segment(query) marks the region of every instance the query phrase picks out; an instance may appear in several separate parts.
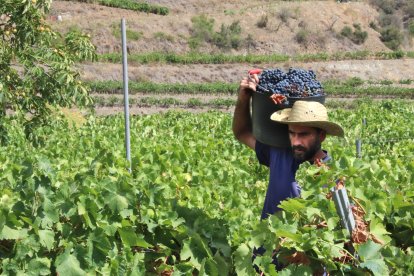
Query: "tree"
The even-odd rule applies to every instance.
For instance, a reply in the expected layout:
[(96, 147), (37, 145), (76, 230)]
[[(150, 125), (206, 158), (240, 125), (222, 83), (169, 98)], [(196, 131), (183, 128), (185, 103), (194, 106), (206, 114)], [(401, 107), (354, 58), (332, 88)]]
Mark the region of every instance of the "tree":
[(85, 107), (92, 103), (87, 87), (81, 82), (79, 73), (75, 68), (75, 62), (86, 60), (92, 60), (96, 58), (95, 47), (90, 40), (90, 36), (79, 31), (71, 31), (64, 35), (53, 31), (44, 19), (49, 10), (52, 0), (3, 0), (0, 9), (0, 112), (4, 115), (7, 110), (12, 110), (19, 116), (25, 118), (27, 128), (45, 122), (54, 107)]

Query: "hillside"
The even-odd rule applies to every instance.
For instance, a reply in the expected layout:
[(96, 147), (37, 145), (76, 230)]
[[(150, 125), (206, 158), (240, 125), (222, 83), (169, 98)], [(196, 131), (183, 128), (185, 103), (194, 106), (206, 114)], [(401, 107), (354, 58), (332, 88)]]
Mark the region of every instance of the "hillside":
[[(236, 1), (170, 0), (147, 1), (147, 3), (169, 7), (169, 14), (165, 16), (103, 6), (98, 4), (61, 1), (53, 1), (48, 21), (54, 29), (64, 33), (71, 29), (78, 29), (90, 34), (99, 54), (112, 53), (121, 53), (120, 23), (122, 18), (126, 19), (128, 35), (128, 49), (130, 54), (137, 54), (159, 52), (184, 54), (191, 51), (189, 40), (195, 28), (191, 18), (204, 18), (203, 23), (210, 23), (214, 33), (220, 32), (222, 27), (236, 23), (240, 28), (240, 44), (239, 48), (223, 49), (208, 42), (201, 43), (197, 49), (199, 52), (215, 54), (222, 53), (230, 55), (261, 54), (302, 55), (306, 54), (352, 52), (362, 51), (377, 52), (392, 51), (380, 40), (381, 34), (372, 27), (378, 25), (379, 9), (365, 1), (342, 3), (335, 1), (256, 1), (240, 0)], [(344, 80), (355, 77), (369, 81), (384, 81), (400, 82), (406, 80), (414, 80), (414, 73), (409, 69), (414, 67), (414, 59), (410, 58), (391, 60), (369, 58), (365, 60), (333, 60), (313, 62), (296, 62), (292, 61), (255, 64), (249, 63), (201, 64), (162, 64), (154, 63), (144, 64), (130, 63), (129, 68), (129, 77), (130, 81), (161, 83), (238, 83), (248, 70), (254, 67), (265, 68), (281, 68), (298, 67), (315, 70), (319, 80)], [(84, 81), (122, 81), (122, 64), (95, 62), (78, 64)], [(363, 43), (356, 43), (340, 34), (345, 27), (355, 30), (355, 25), (368, 35)], [(407, 35), (401, 46), (402, 51), (413, 51), (413, 45)], [(170, 94), (163, 97), (183, 99), (193, 97), (189, 95), (178, 96)], [(258, 27), (265, 17), (267, 26)], [(404, 87), (413, 87), (411, 82)]]
[[(99, 53), (103, 53), (120, 51), (120, 40), (116, 32), (122, 17), (126, 18), (128, 30), (136, 33), (140, 37), (135, 40), (129, 39), (128, 44), (131, 53), (140, 52), (162, 51), (183, 53), (189, 51), (188, 39), (191, 33), (192, 23), (191, 18), (204, 14), (210, 19), (214, 19), (213, 29), (218, 32), (222, 24), (227, 26), (234, 22), (239, 22), (241, 30), (241, 40), (246, 39), (249, 35), (253, 38), (252, 47), (241, 46), (237, 49), (231, 49), (232, 53), (243, 54), (249, 52), (253, 52), (261, 54), (272, 53), (290, 54), (322, 52), (354, 51), (358, 50), (381, 51), (387, 50), (386, 46), (380, 41), (380, 33), (370, 27), (370, 23), (377, 23), (379, 12), (372, 6), (364, 2), (337, 3), (336, 1), (302, 1), (298, 2), (270, 1), (219, 1), (185, 0), (171, 1), (146, 1), (168, 7), (170, 11), (168, 15), (164, 16), (137, 12), (91, 4), (65, 1), (53, 1), (50, 20), (54, 28), (64, 32), (71, 28), (76, 27), (91, 34)], [(353, 28), (353, 24), (359, 24), (362, 31), (366, 31), (368, 35), (366, 41), (359, 45), (344, 37), (339, 34), (345, 26)], [(204, 43), (199, 50), (206, 52), (216, 52), (221, 50), (216, 47)], [(256, 25), (263, 18), (267, 18), (266, 26), (261, 28)], [(300, 43), (295, 38), (300, 33), (307, 38)], [(62, 18), (62, 22), (54, 21), (59, 14)], [(411, 50), (410, 46), (406, 43), (403, 50)]]

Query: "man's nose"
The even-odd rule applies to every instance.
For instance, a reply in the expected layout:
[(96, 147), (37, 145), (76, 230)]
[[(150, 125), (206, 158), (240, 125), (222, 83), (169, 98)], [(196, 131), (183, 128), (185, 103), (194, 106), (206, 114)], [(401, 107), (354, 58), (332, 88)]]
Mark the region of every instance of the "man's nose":
[(301, 142), (297, 135), (291, 135), (290, 137), (291, 145), (293, 146), (297, 146), (301, 145)]

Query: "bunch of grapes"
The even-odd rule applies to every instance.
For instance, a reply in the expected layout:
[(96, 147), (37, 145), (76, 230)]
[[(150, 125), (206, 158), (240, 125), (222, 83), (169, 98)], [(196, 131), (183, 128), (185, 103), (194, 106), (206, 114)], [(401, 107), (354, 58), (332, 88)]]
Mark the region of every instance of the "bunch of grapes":
[(290, 68), (287, 73), (282, 70), (277, 68), (278, 69), (267, 69), (262, 71), (259, 77), (259, 85), (257, 88), (257, 92), (265, 92), (269, 91), (276, 94), (280, 94), (289, 97), (305, 97), (318, 96), (325, 95), (321, 84), (316, 78), (316, 74), (311, 70), (307, 70), (295, 68)]

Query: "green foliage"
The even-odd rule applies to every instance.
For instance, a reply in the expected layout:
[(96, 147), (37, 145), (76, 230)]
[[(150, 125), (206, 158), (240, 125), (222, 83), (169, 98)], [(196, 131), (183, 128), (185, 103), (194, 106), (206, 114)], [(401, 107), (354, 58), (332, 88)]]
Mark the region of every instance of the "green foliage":
[(159, 40), (165, 41), (174, 42), (174, 37), (163, 32), (157, 32), (155, 33), (154, 34), (154, 38), (158, 39)]
[(262, 15), (257, 22), (256, 25), (259, 28), (266, 28), (268, 23), (268, 16), (266, 15)]
[(296, 33), (295, 38), (295, 40), (300, 44), (306, 44), (308, 43), (309, 35), (309, 31), (304, 28), (302, 28)]
[(0, 7), (0, 37), (3, 37), (0, 41), (0, 96), (1, 114), (5, 114), (6, 109), (10, 109), (22, 116), (31, 115), (26, 117), (27, 121), (27, 132), (31, 131), (30, 127), (46, 122), (49, 114), (54, 107), (88, 106), (91, 102), (87, 88), (82, 83), (78, 72), (74, 65), (76, 61), (95, 60), (95, 46), (91, 43), (89, 35), (81, 33), (77, 30), (70, 31), (64, 36), (51, 30), (44, 20), (50, 6), (50, 1), (20, 1), (10, 0), (4, 2)]
[(408, 24), (408, 31), (411, 36), (414, 36), (414, 19), (411, 19)]
[(378, 8), (386, 14), (393, 14), (397, 8), (396, 1), (392, 0), (371, 0), (371, 3), (378, 7)]
[(215, 33), (213, 37), (214, 44), (218, 47), (222, 49), (228, 50), (229, 49), (238, 49), (241, 45), (242, 41), (240, 36), (242, 31), (241, 28), (239, 21), (234, 21), (228, 26), (222, 24), (219, 32)]
[(214, 19), (210, 18), (209, 19), (206, 15), (202, 14), (202, 15), (192, 17), (191, 20), (192, 21), (191, 36), (189, 42), (191, 50), (192, 49), (197, 49), (204, 42), (211, 42), (213, 38)]
[(277, 12), (277, 16), (283, 23), (287, 23), (291, 18), (296, 18), (297, 13), (298, 11), (296, 10), (294, 14), (292, 10), (293, 9), (287, 8), (282, 8), (281, 10)]
[(387, 47), (393, 50), (397, 50), (399, 49), (403, 39), (403, 36), (401, 32), (398, 28), (392, 27), (387, 27), (383, 29), (382, 29), (380, 33), (381, 33), (381, 37), (380, 38)]
[(366, 31), (362, 31), (362, 30), (359, 24), (355, 24), (353, 25), (354, 29), (353, 31), (352, 28), (348, 26), (344, 26), (340, 33), (342, 36), (346, 37), (356, 44), (363, 44), (366, 40), (368, 36), (368, 34)]
[[(138, 32), (127, 28), (125, 32), (126, 32), (126, 36), (127, 40), (136, 41), (142, 38), (143, 34), (142, 30)], [(113, 36), (119, 39), (121, 38), (121, 29), (120, 24), (117, 24), (115, 23), (111, 25), (112, 31)]]
[(347, 80), (346, 80), (344, 84), (347, 86), (355, 87), (360, 86), (363, 84), (364, 84), (364, 82), (361, 78), (357, 77), (353, 77), (351, 78)]
[[(391, 59), (400, 59), (406, 57), (414, 57), (413, 52), (405, 52), (401, 50), (378, 52), (371, 52), (364, 50), (360, 51), (348, 52), (338, 52), (331, 54), (326, 53), (302, 54), (291, 56), (280, 54), (257, 55), (257, 54), (238, 55), (222, 54), (209, 54), (198, 52), (191, 52), (186, 54), (166, 53), (157, 52), (138, 54), (131, 54), (127, 57), (129, 62), (142, 64), (155, 63), (189, 64), (213, 64), (236, 63), (266, 63), (293, 61), (305, 62), (337, 60), (350, 60), (355, 59), (360, 60), (364, 60), (372, 58)], [(122, 57), (121, 53), (112, 53), (108, 54), (103, 54), (99, 55), (99, 60), (103, 62), (121, 63)], [(254, 40), (250, 39), (246, 39), (245, 44), (251, 47), (255, 45)]]
[(169, 11), (170, 10), (166, 7), (145, 3), (141, 3), (131, 0), (98, 0), (98, 3), (105, 6), (125, 9), (142, 12), (158, 14), (159, 15), (168, 15)]
[(235, 21), (228, 25), (222, 24), (219, 32), (214, 32), (214, 19), (210, 18), (203, 14), (202, 15), (196, 16), (191, 19), (193, 25), (191, 29), (191, 36), (189, 39), (189, 44), (191, 49), (195, 50), (200, 47), (204, 43), (210, 43), (222, 49), (227, 50), (232, 48), (237, 49), (242, 45), (242, 40), (240, 36), (242, 31), (239, 21)]
[[(357, 76), (343, 81), (325, 81), (322, 84), (327, 95), (340, 96), (351, 96), (355, 95), (363, 97), (366, 96), (396, 97), (407, 98), (414, 98), (414, 89), (410, 87), (402, 87), (398, 85), (390, 86), (389, 79), (386, 86), (382, 83), (377, 83), (373, 85), (365, 82)], [(238, 83), (197, 83), (175, 84), (144, 82), (131, 82), (129, 84), (129, 92), (132, 94), (141, 93), (150, 94), (162, 94), (166, 93), (181, 94), (189, 94), (232, 95), (237, 91)], [(123, 86), (121, 81), (102, 81), (98, 82), (91, 82), (89, 84), (93, 92), (103, 94), (121, 94)]]
[[(267, 276), (276, 273), (271, 258), (273, 249), (278, 248), (275, 254), (286, 265), (280, 275), (311, 275), (324, 268), (331, 274), (409, 275), (414, 273), (413, 237), (414, 233), (413, 155), (414, 113), (412, 104), (396, 100), (377, 103), (369, 100), (358, 102), (358, 108), (350, 111), (339, 109), (330, 112), (330, 117), (345, 128), (345, 140), (330, 137), (323, 144), (333, 157), (329, 170), (304, 163), (299, 170), (296, 178), (302, 187), (302, 197), (283, 201), (280, 206), (284, 210), (264, 221), (259, 221), (267, 184), (268, 170), (259, 165), (253, 152), (235, 140), (231, 131), (232, 116), (227, 113), (212, 112), (196, 114), (184, 112), (169, 112), (131, 118), (132, 173), (129, 173), (123, 145), (123, 115), (90, 119), (81, 127), (73, 127), (56, 118), (47, 126), (36, 128), (37, 146), (27, 141), (20, 120), (6, 117), (5, 123), (11, 143), (1, 146), (0, 167), (0, 269), (3, 274), (26, 275), (73, 274), (136, 275), (173, 273), (188, 275), (257, 275), (252, 265), (252, 248), (263, 245), (267, 251), (254, 261)], [(364, 209), (371, 236), (384, 241), (383, 245), (377, 244), (372, 237), (360, 244), (353, 244), (358, 255), (347, 262), (337, 259), (346, 254), (345, 242), (350, 241), (347, 233), (342, 230), (333, 203), (325, 196), (339, 177), (346, 177), (345, 185), (352, 203), (358, 202)], [(311, 261), (306, 265), (287, 264), (285, 257), (299, 251)], [(355, 158), (354, 142), (357, 137), (362, 139), (362, 158)]]

